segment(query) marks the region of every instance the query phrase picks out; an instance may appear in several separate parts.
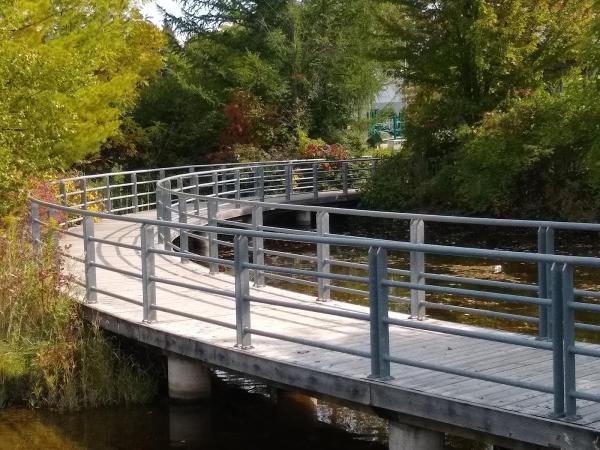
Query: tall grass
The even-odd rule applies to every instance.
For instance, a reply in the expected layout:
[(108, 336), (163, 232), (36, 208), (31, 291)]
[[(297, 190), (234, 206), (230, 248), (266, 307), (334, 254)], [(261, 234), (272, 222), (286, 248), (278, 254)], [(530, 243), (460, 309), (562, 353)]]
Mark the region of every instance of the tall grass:
[(151, 399), (156, 390), (155, 378), (132, 357), (121, 349), (117, 340), (104, 335), (98, 327), (83, 320), (81, 307), (70, 297), (70, 280), (60, 272), (63, 261), (56, 250), (55, 233), (49, 232), (39, 250), (33, 249), (27, 228), (15, 218), (7, 218), (0, 230), (0, 406), (16, 404), (70, 410), (107, 405), (145, 402)]

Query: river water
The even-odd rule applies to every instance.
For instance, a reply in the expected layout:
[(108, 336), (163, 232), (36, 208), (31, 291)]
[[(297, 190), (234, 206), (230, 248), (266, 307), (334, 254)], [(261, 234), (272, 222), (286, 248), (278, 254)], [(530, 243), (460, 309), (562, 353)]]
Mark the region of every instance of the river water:
[[(172, 405), (163, 396), (151, 406), (101, 409), (65, 414), (46, 411), (11, 409), (0, 411), (0, 449), (96, 450), (113, 449), (169, 449), (232, 450), (241, 448), (267, 450), (285, 449), (294, 450), (384, 450), (387, 444), (386, 422), (372, 414), (324, 401), (301, 396), (278, 396), (277, 401), (269, 387), (259, 383), (219, 372), (212, 401), (195, 407)], [(471, 246), (536, 252), (536, 230), (516, 230), (438, 225), (427, 225), (427, 243)], [(527, 283), (536, 283), (537, 269), (534, 265), (479, 260), (464, 258), (427, 257), (427, 272)], [(408, 239), (407, 222), (365, 220), (358, 218), (348, 219), (331, 215), (331, 232), (399, 240)], [(534, 325), (452, 312), (430, 310), (427, 314), (437, 318), (528, 333), (536, 332)], [(600, 254), (598, 235), (559, 233), (557, 244), (558, 251), (595, 256)], [(535, 309), (522, 305), (429, 295), (429, 300), (477, 308), (485, 307), (499, 311), (535, 315)], [(366, 250), (337, 247), (332, 249), (332, 259), (367, 263)], [(267, 248), (314, 256), (314, 246), (271, 241), (266, 243)], [(594, 290), (600, 283), (599, 271), (581, 270), (577, 272), (577, 286)], [(456, 450), (481, 450), (489, 448), (486, 444), (449, 437), (446, 448)], [(315, 268), (309, 262), (295, 262), (279, 257), (267, 257), (267, 263), (307, 268)], [(390, 267), (408, 269), (408, 256), (404, 254), (390, 254)], [(270, 284), (314, 294), (314, 288), (270, 279)], [(333, 293), (333, 298), (366, 305), (365, 296)], [(294, 216), (284, 215), (269, 218), (268, 223), (290, 226)], [(362, 270), (337, 268), (335, 272), (365, 275)], [(597, 317), (586, 316), (587, 321), (598, 323)], [(407, 295), (406, 291), (394, 290), (393, 295)], [(347, 284), (344, 286), (361, 289), (366, 286)], [(497, 264), (502, 266), (502, 273), (495, 273)], [(595, 336), (583, 335), (584, 339), (595, 340)], [(405, 310), (405, 305), (396, 305), (396, 310)]]
[[(0, 449), (15, 450), (43, 449), (48, 450), (159, 450), (163, 449), (202, 450), (289, 450), (383, 450), (387, 448), (387, 435), (386, 422), (377, 416), (332, 403), (295, 394), (283, 397), (262, 384), (219, 372), (213, 387), (213, 400), (196, 406), (172, 405), (164, 397), (151, 406), (97, 409), (65, 414), (37, 410), (15, 409), (0, 410)], [(484, 444), (449, 437), (448, 449), (481, 450), (488, 448)]]

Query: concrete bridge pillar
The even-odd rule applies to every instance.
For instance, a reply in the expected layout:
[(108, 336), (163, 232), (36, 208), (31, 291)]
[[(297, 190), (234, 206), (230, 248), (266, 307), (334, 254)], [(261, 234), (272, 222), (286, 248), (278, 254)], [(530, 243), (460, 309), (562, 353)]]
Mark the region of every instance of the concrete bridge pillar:
[(311, 212), (309, 211), (297, 211), (296, 214), (296, 224), (301, 227), (306, 228), (310, 228), (311, 226)]
[(389, 450), (444, 450), (444, 434), (439, 432), (429, 430), (422, 428), (391, 421), (389, 423)]
[(172, 400), (182, 402), (195, 402), (209, 399), (211, 395), (211, 375), (209, 370), (200, 363), (191, 359), (175, 354), (168, 354), (168, 376), (169, 398)]

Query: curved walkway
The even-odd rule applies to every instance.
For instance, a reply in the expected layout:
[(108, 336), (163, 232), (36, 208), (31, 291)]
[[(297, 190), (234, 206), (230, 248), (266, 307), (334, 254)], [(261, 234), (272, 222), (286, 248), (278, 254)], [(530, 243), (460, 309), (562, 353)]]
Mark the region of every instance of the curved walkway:
[[(391, 365), (391, 378), (372, 378), (372, 324), (367, 318), (374, 312), (368, 308), (336, 301), (315, 302), (315, 297), (269, 286), (251, 288), (246, 297), (258, 300), (249, 307), (251, 319), (245, 325), (252, 336), (252, 347), (239, 348), (236, 333), (236, 284), (240, 280), (229, 271), (211, 274), (208, 268), (166, 252), (155, 254), (155, 322), (142, 321), (144, 301), (141, 230), (150, 229), (153, 248), (160, 248), (156, 227), (139, 226), (145, 220), (152, 225), (157, 211), (149, 210), (112, 218), (105, 216), (93, 225), (93, 241), (95, 276), (94, 287), (97, 303), (84, 303), (89, 318), (97, 319), (103, 328), (149, 345), (197, 359), (207, 364), (271, 382), (372, 407), (392, 418), (440, 431), (510, 443), (519, 442), (570, 449), (598, 449), (600, 422), (600, 403), (581, 399), (577, 402), (579, 419), (571, 420), (553, 419), (555, 395), (494, 382), (495, 377), (513, 378), (531, 386), (553, 385), (553, 354), (535, 338), (487, 329), (488, 334), (501, 342), (474, 338), (482, 329), (428, 319), (425, 328), (440, 326), (457, 334), (450, 334), (424, 329), (396, 326), (389, 328), (389, 345), (397, 356)], [(61, 241), (70, 255), (67, 271), (86, 285), (86, 244), (78, 235), (84, 235), (82, 225), (69, 228)], [(600, 363), (596, 357), (577, 355), (577, 388), (600, 392)], [(185, 200), (186, 210), (203, 224), (210, 215), (205, 203), (195, 205)], [(227, 217), (237, 217), (248, 209), (236, 208), (234, 200), (228, 203)], [(409, 315), (389, 312), (390, 323), (408, 321)], [(450, 373), (437, 370), (435, 365), (444, 360)], [(479, 373), (483, 379), (471, 379), (463, 373)], [(597, 345), (580, 344), (582, 348), (598, 351)], [(173, 210), (170, 221), (182, 223)], [(271, 202), (289, 200), (284, 197), (270, 197)], [(519, 339), (525, 345), (512, 345), (510, 339)], [(352, 354), (333, 351), (342, 346)], [(335, 191), (328, 194), (341, 199), (343, 194)]]

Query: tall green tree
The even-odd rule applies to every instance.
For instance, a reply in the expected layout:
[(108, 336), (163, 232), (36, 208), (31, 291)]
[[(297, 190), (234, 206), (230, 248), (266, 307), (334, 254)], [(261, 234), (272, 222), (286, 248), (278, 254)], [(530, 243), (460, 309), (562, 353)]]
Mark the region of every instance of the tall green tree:
[[(420, 209), (458, 213), (583, 218), (594, 214), (590, 201), (593, 189), (587, 164), (598, 130), (591, 119), (598, 96), (595, 75), (597, 38), (592, 31), (596, 16), (593, 0), (475, 0), (443, 0), (435, 2), (416, 0), (388, 1), (382, 18), (386, 31), (383, 47), (389, 69), (405, 83), (412, 95), (406, 114), (407, 150), (389, 166), (403, 174), (385, 184), (381, 175), (368, 187), (366, 198), (376, 206), (378, 197), (385, 198), (386, 207)], [(574, 201), (579, 196), (587, 200)]]
[(148, 132), (149, 142), (138, 146), (147, 162), (157, 155), (166, 157), (165, 162), (201, 161), (211, 157), (226, 160), (245, 158), (240, 153), (247, 153), (249, 157), (279, 158), (297, 156), (297, 129), (307, 130), (312, 136), (332, 141), (341, 139), (379, 88), (377, 69), (369, 53), (374, 39), (372, 0), (321, 0), (291, 1), (187, 0), (182, 2), (184, 13), (181, 18), (169, 17), (171, 26), (186, 37), (185, 43), (171, 45), (166, 67), (159, 79), (145, 90), (133, 114), (134, 121)]
[(414, 87), (415, 99), (409, 108), (407, 116), (407, 132), (411, 149), (420, 155), (421, 170), (437, 170), (458, 146), (455, 130), (464, 125), (472, 125), (480, 121), (485, 113), (493, 110), (509, 97), (527, 94), (531, 89), (555, 83), (575, 65), (581, 62), (582, 50), (582, 38), (591, 24), (591, 0), (442, 0), (433, 3), (427, 0), (392, 0), (386, 6), (386, 12), (382, 17), (387, 33), (383, 52), (396, 76), (409, 86)]
[(144, 21), (138, 11), (125, 0), (4, 0), (0, 5), (0, 158), (4, 161), (12, 160), (30, 164), (40, 169), (53, 168), (65, 168), (96, 151), (107, 138), (118, 130), (121, 114), (135, 101), (137, 89), (159, 68), (161, 61), (160, 50), (163, 44), (162, 34), (155, 27)]

